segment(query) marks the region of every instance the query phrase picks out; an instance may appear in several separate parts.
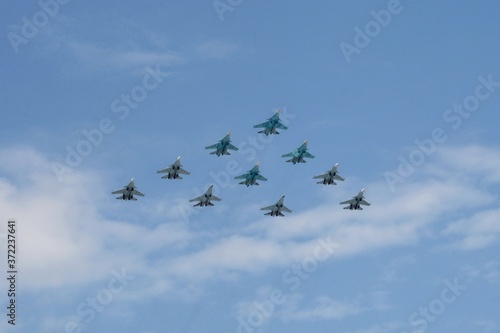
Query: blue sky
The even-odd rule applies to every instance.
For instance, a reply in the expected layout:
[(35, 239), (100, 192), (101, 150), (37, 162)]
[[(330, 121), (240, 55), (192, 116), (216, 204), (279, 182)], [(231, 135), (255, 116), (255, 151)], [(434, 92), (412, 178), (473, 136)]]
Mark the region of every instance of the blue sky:
[[(265, 332), (399, 333), (404, 332), (500, 332), (498, 313), (500, 302), (500, 190), (500, 141), (498, 136), (500, 83), (498, 2), (366, 1), (273, 2), (236, 0), (185, 2), (161, 1), (112, 1), (91, 5), (77, 0), (0, 4), (2, 30), (0, 100), (0, 209), (2, 254), (6, 249), (6, 222), (10, 217), (18, 220), (19, 255), (18, 312), (16, 327), (9, 326), (4, 314), (0, 323), (2, 332)], [(276, 136), (264, 137), (251, 127), (270, 117), (279, 108), (289, 129)], [(203, 149), (223, 137), (229, 130), (240, 151), (219, 159)], [(233, 177), (253, 167), (258, 161), (267, 180), (258, 187), (242, 187)], [(287, 164), (280, 156), (295, 149), (306, 139), (315, 158), (302, 165)], [(116, 201), (111, 193), (132, 179), (146, 196), (135, 202)], [(155, 172), (173, 163), (178, 155), (190, 175), (179, 181), (162, 180)], [(187, 202), (211, 185), (222, 201), (211, 208), (195, 209)], [(292, 212), (283, 218), (265, 217), (258, 208), (273, 204), (283, 193)], [(355, 195), (362, 187), (371, 206), (362, 211), (344, 211), (338, 203)], [(337, 164), (344, 181), (335, 186), (319, 186), (312, 178)], [(1, 283), (0, 304), (7, 305), (6, 284)]]

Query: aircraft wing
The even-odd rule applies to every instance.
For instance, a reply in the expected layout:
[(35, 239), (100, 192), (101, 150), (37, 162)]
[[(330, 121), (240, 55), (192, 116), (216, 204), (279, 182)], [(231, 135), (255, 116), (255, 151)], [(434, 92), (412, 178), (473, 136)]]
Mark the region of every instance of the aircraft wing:
[(227, 147), (227, 149), (234, 150), (236, 151), (240, 149), (231, 144), (228, 144)]
[(217, 149), (219, 144), (220, 143), (218, 143), (205, 147), (205, 149)]
[(173, 172), (172, 168), (170, 167), (167, 168), (162, 170), (157, 171), (157, 173), (169, 173)]
[(268, 121), (265, 122), (260, 124), (254, 125), (254, 128), (266, 128), (268, 123)]
[(140, 192), (135, 189), (132, 191), (133, 196), (134, 195), (142, 196), (143, 198), (144, 194)]
[(368, 206), (372, 205), (363, 199), (360, 201), (360, 204)]
[(333, 178), (337, 180), (343, 181), (346, 179), (336, 174)]
[(278, 129), (282, 129), (286, 130), (288, 128), (280, 122), (279, 122), (274, 126)]
[(248, 173), (244, 174), (243, 174), (234, 178), (235, 179), (246, 179), (248, 174)]
[(211, 198), (209, 199), (212, 201), (221, 201), (221, 199), (212, 194)]
[(303, 155), (303, 157), (312, 158), (316, 157), (308, 152), (304, 152)]
[(282, 157), (289, 157), (293, 156), (294, 152), (289, 152), (291, 153), (283, 154)]
[(318, 179), (322, 178), (323, 179), (327, 178), (328, 174), (329, 173), (325, 173), (317, 176), (314, 176), (313, 179)]
[(179, 175), (180, 174), (184, 174), (188, 175), (191, 173), (181, 168), (178, 170)]
[(263, 176), (259, 174), (254, 177), (258, 180), (264, 181), (267, 181), (267, 178), (263, 177)]
[(189, 200), (189, 202), (200, 201), (202, 201), (204, 199), (204, 195), (197, 197)]
[(292, 210), (285, 206), (282, 206), (281, 209), (283, 211), (290, 213), (292, 212)]
[(355, 202), (355, 200), (351, 199), (344, 201), (340, 203), (341, 205), (344, 204), (350, 204)]
[(122, 194), (127, 192), (126, 189), (122, 189), (114, 191), (110, 194)]
[(277, 207), (275, 206), (277, 205), (269, 205), (271, 206), (264, 207), (259, 210), (272, 210)]

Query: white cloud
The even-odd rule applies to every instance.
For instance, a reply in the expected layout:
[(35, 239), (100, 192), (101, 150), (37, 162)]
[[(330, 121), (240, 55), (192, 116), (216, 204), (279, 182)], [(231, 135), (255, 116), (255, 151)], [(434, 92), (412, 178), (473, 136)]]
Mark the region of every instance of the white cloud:
[[(109, 74), (113, 77), (121, 77), (129, 75), (143, 75), (145, 67), (159, 65), (165, 68), (186, 63), (186, 57), (179, 52), (173, 51), (172, 47), (165, 37), (155, 32), (147, 30), (144, 26), (137, 25), (129, 20), (123, 20), (114, 23), (115, 29), (104, 32), (99, 36), (92, 39), (87, 36), (83, 37), (80, 31), (82, 27), (72, 19), (60, 15), (55, 23), (41, 34), (44, 38), (40, 38), (39, 53), (47, 56), (64, 58), (60, 63), (64, 65), (63, 71), (65, 75), (77, 77), (93, 76), (104, 73)], [(107, 37), (108, 43), (101, 42)]]
[(23, 282), (28, 290), (42, 290), (46, 288), (59, 288), (67, 286), (82, 285), (109, 278), (111, 270), (125, 267), (128, 271), (151, 272), (148, 266), (153, 264), (147, 259), (157, 251), (167, 248), (175, 252), (180, 244), (187, 244), (192, 236), (185, 230), (182, 222), (161, 224), (151, 229), (130, 223), (113, 221), (100, 214), (99, 209), (104, 209), (108, 191), (98, 174), (75, 171), (66, 178), (64, 183), (58, 182), (53, 173), (47, 160), (37, 152), (29, 148), (18, 147), (1, 151), (0, 166), (3, 176), (0, 180), (0, 203), (1, 219), (16, 218), (18, 224), (19, 262), (24, 274)]
[(222, 59), (227, 58), (233, 55), (238, 51), (240, 47), (237, 43), (220, 40), (214, 39), (216, 40), (208, 40), (200, 43), (197, 47), (197, 51), (201, 56), (205, 58), (209, 58)]
[(401, 332), (404, 325), (400, 322), (394, 321), (384, 324), (377, 324), (367, 328), (354, 331), (344, 332), (342, 333), (386, 333), (397, 332)]
[(479, 330), (480, 328), (481, 332), (488, 333), (500, 332), (500, 328), (498, 326), (495, 321), (491, 320), (477, 320), (473, 323)]
[(449, 245), (449, 248), (463, 250), (475, 250), (484, 248), (500, 240), (500, 208), (499, 208), (478, 212), (468, 218), (462, 219), (449, 223), (445, 230), (443, 232), (444, 235), (456, 235), (461, 238)]
[(439, 156), (440, 160), (444, 163), (443, 169), (455, 174), (464, 176), (463, 180), (466, 182), (471, 175), (478, 177), (484, 182), (491, 185), (500, 182), (500, 155), (498, 149), (473, 145), (463, 147), (457, 147), (444, 149), (440, 151)]
[(293, 321), (307, 321), (328, 320), (332, 319), (339, 320), (347, 317), (356, 315), (367, 310), (359, 304), (359, 301), (341, 301), (333, 299), (327, 296), (318, 296), (313, 302), (313, 304), (304, 308), (300, 309), (298, 305), (302, 300), (303, 296), (297, 297), (293, 297), (293, 294), (285, 305), (279, 316), (286, 322)]
[[(384, 183), (367, 184), (367, 199), (373, 203), (362, 212), (343, 210), (337, 203), (344, 198), (336, 194), (306, 211), (297, 211), (280, 220), (261, 219), (241, 228), (237, 234), (221, 232), (205, 238), (206, 233), (190, 230), (188, 224), (174, 221), (153, 226), (149, 223), (139, 225), (125, 220), (113, 220), (104, 216), (110, 213), (109, 191), (99, 174), (75, 170), (64, 183), (56, 182), (48, 160), (39, 153), (28, 148), (19, 147), (2, 150), (0, 156), (0, 170), (4, 176), (0, 180), (0, 208), (4, 219), (15, 217), (19, 219), (23, 267), (30, 290), (83, 284), (108, 279), (111, 270), (125, 267), (128, 271), (138, 273), (137, 288), (145, 288), (144, 297), (194, 288), (207, 279), (230, 280), (244, 273), (252, 274), (270, 269), (285, 269), (312, 256), (321, 239), (331, 236), (337, 247), (330, 258), (344, 257), (395, 246), (412, 246), (430, 235), (437, 237), (441, 234), (443, 216), (472, 211), (472, 217), (451, 222), (444, 231), (444, 236), (457, 235), (465, 239), (454, 244), (469, 244), (485, 246), (498, 242), (498, 210), (484, 209), (495, 198), (481, 186), (456, 180), (453, 172), (441, 179), (421, 178), (419, 182), (402, 186), (397, 193), (392, 193)], [(142, 220), (155, 219), (159, 213), (169, 211), (158, 203), (164, 198), (149, 198), (148, 209), (138, 210)], [(326, 312), (311, 307), (310, 316), (327, 316)], [(327, 308), (340, 310), (332, 303)]]

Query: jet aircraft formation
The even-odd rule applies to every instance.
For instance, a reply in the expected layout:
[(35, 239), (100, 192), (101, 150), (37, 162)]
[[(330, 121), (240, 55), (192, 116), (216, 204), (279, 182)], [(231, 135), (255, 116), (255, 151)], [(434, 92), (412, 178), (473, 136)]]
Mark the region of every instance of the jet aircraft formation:
[[(285, 130), (288, 128), (280, 121), (280, 110), (277, 110), (273, 116), (263, 123), (255, 125), (254, 128), (263, 128), (257, 132), (267, 135), (280, 134), (276, 129)], [(231, 144), (230, 136), (232, 132), (228, 132), (218, 143), (205, 147), (206, 149), (214, 150), (208, 154), (220, 156), (227, 155), (232, 155), (227, 150), (238, 151), (237, 147)], [(304, 140), (303, 144), (290, 153), (284, 154), (281, 157), (290, 157), (286, 161), (294, 164), (301, 163), (306, 163), (305, 158), (313, 159), (315, 156), (308, 152), (308, 140)], [(267, 181), (267, 178), (261, 175), (259, 168), (260, 164), (258, 161), (253, 168), (240, 176), (234, 178), (243, 180), (239, 184), (248, 186), (261, 185), (256, 181)], [(182, 179), (181, 175), (188, 175), (191, 173), (182, 168), (180, 155), (173, 164), (166, 168), (156, 172), (165, 174), (161, 179)], [(115, 199), (128, 200), (137, 200), (134, 195), (143, 197), (145, 195), (138, 191), (133, 177), (130, 182), (121, 189), (112, 192), (112, 194), (121, 194)], [(316, 184), (331, 185), (337, 185), (336, 181), (344, 181), (345, 179), (338, 174), (338, 162), (329, 171), (313, 177), (313, 179), (322, 179)], [(371, 206), (364, 198), (364, 189), (361, 189), (359, 193), (348, 200), (341, 202), (340, 205), (347, 205), (343, 209), (356, 210), (364, 210), (360, 205)], [(263, 215), (278, 216), (284, 216), (283, 212), (291, 213), (293, 211), (284, 205), (285, 194), (273, 205), (261, 208), (261, 210), (269, 210)], [(211, 201), (222, 201), (212, 193), (213, 185), (210, 185), (206, 192), (202, 195), (192, 199), (188, 202), (198, 202), (193, 206), (205, 207), (214, 205)]]

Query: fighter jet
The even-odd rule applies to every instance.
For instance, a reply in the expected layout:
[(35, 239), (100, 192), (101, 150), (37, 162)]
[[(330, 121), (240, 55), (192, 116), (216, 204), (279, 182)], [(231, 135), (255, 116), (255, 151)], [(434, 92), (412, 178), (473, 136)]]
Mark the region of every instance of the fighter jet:
[(338, 175), (337, 171), (338, 163), (336, 163), (332, 168), (332, 169), (320, 175), (313, 177), (313, 179), (323, 179), (322, 181), (318, 181), (317, 184), (332, 185), (330, 184), (336, 185), (338, 184), (334, 181), (336, 180), (343, 181), (346, 179)]
[(239, 149), (238, 148), (231, 144), (230, 135), (231, 137), (231, 132), (229, 131), (224, 138), (221, 139), (218, 143), (205, 147), (205, 149), (217, 149), (209, 154), (216, 154), (217, 156), (224, 155), (232, 155), (226, 150), (233, 150), (237, 151)]
[(138, 199), (134, 198), (134, 194), (135, 195), (143, 197), (145, 195), (137, 190), (135, 186), (134, 179), (135, 178), (132, 178), (128, 185), (124, 186), (123, 189), (117, 190), (112, 192), (112, 194), (121, 194), (121, 196), (119, 196), (115, 199), (129, 200), (133, 200), (135, 201)]
[(182, 174), (189, 175), (190, 173), (182, 168), (181, 161), (181, 157), (179, 156), (174, 163), (167, 168), (162, 170), (157, 171), (157, 173), (168, 173), (160, 178), (165, 179), (181, 179), (183, 178), (179, 175)]
[(270, 212), (263, 214), (265, 215), (276, 216), (283, 216), (282, 211), (291, 213), (292, 211), (283, 204), (284, 199), (285, 195), (283, 195), (278, 201), (276, 204), (269, 206), (261, 208), (261, 210), (270, 210)]
[(364, 200), (364, 189), (361, 189), (359, 193), (351, 199), (340, 203), (340, 205), (346, 204), (349, 205), (343, 208), (344, 209), (357, 210), (363, 210), (363, 209), (360, 205), (370, 206), (371, 204)]
[(272, 117), (270, 118), (265, 122), (260, 124), (254, 125), (254, 128), (265, 128), (257, 133), (263, 133), (267, 136), (270, 134), (279, 134), (276, 129), (281, 129), (285, 130), (288, 128), (280, 122), (279, 113), (280, 115), (281, 110), (278, 109)]
[(203, 207), (210, 206), (214, 206), (214, 204), (210, 201), (221, 201), (221, 199), (212, 194), (213, 185), (210, 185), (210, 186), (204, 194), (200, 196), (193, 199), (189, 200), (189, 202), (199, 201), (197, 204), (193, 205), (194, 207), (198, 206)]
[(306, 158), (314, 158), (314, 155), (310, 154), (307, 150), (308, 140), (305, 140), (303, 144), (292, 152), (282, 155), (282, 157), (293, 157), (285, 162), (292, 162), (293, 164), (300, 163), (305, 163), (307, 162), (303, 159)]
[(250, 170), (246, 173), (239, 176), (235, 177), (235, 179), (246, 179), (238, 184), (243, 184), (247, 186), (247, 187), (251, 185), (261, 185), (256, 180), (267, 181), (267, 178), (263, 177), (260, 173), (259, 168), (260, 163), (258, 161), (255, 166)]

